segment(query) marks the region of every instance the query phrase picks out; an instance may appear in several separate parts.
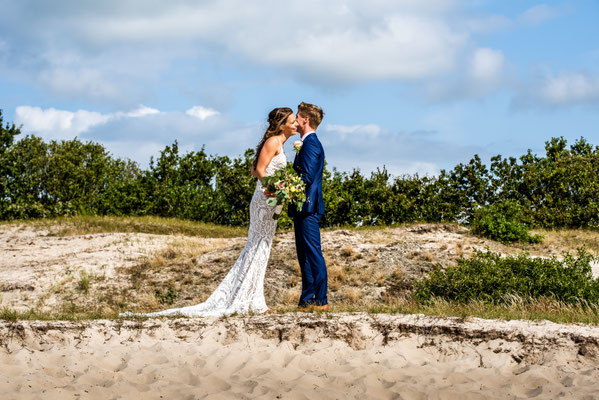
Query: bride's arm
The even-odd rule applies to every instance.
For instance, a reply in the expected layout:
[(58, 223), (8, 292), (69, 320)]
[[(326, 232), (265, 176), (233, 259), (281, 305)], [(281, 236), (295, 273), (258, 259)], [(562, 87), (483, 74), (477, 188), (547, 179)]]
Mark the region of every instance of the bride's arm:
[(259, 155), (257, 164), (255, 169), (252, 169), (251, 174), (259, 179), (263, 178), (266, 174), (266, 169), (270, 162), (274, 157), (276, 153), (279, 148), (279, 144), (278, 140), (274, 137), (267, 139)]

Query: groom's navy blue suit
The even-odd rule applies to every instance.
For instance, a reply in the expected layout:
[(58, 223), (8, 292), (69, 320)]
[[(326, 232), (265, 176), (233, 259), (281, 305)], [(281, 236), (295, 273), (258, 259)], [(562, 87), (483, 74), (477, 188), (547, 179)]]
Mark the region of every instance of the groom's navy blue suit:
[(302, 291), (299, 302), (300, 307), (312, 305), (327, 305), (327, 272), (324, 258), (322, 254), (319, 222), (324, 214), (324, 206), (322, 188), (322, 184), (325, 154), (322, 146), (315, 132), (305, 137), (301, 148), (294, 161), (294, 169), (302, 178), (306, 186), (306, 194), (307, 200), (300, 211), (293, 205), (289, 205), (288, 215), (293, 218), (295, 233), (297, 253), (302, 275)]

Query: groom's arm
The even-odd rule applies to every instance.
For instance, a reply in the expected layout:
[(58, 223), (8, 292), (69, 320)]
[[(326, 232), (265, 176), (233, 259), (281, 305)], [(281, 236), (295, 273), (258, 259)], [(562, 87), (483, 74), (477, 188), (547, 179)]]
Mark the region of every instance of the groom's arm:
[(310, 186), (314, 180), (316, 173), (318, 169), (318, 164), (317, 160), (319, 160), (321, 153), (320, 146), (313, 144), (311, 145), (307, 145), (302, 151), (302, 156), (299, 160), (299, 166), (302, 172), (302, 178), (306, 186)]

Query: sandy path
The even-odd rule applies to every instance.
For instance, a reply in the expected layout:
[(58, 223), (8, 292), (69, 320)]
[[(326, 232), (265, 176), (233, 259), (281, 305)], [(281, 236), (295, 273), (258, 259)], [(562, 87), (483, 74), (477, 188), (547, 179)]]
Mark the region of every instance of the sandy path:
[(354, 399), (512, 399), (539, 398), (593, 399), (599, 388), (599, 366), (597, 359), (599, 328), (516, 321), (511, 322), (430, 318), (422, 316), (286, 314), (222, 319), (187, 319), (135, 321), (97, 321), (86, 323), (56, 322), (34, 322), (0, 323), (0, 364), (0, 399), (125, 398), (169, 399), (174, 398)]

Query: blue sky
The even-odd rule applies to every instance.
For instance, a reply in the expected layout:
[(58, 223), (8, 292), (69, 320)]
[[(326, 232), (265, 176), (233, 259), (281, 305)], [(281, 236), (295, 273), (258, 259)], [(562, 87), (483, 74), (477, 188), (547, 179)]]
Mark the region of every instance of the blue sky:
[[(468, 160), (477, 152), (485, 161), (495, 154), (520, 155), (529, 149), (542, 154), (545, 140), (562, 135), (571, 143), (581, 136), (599, 145), (599, 3), (590, 0), (543, 2), (529, 1), (379, 0), (147, 1), (105, 0), (101, 2), (0, 0), (0, 105), (6, 120), (22, 125), (23, 132), (52, 140), (79, 138), (103, 143), (115, 156), (131, 158), (145, 168), (150, 158), (176, 139), (184, 151), (204, 149), (210, 154), (237, 156), (257, 143), (264, 129), (267, 112), (278, 106), (296, 107), (302, 100), (322, 106), (326, 117), (318, 131), (330, 166), (346, 172), (358, 167), (365, 174), (383, 165), (394, 175), (418, 173), (432, 175)], [(285, 153), (294, 156), (290, 142)]]

